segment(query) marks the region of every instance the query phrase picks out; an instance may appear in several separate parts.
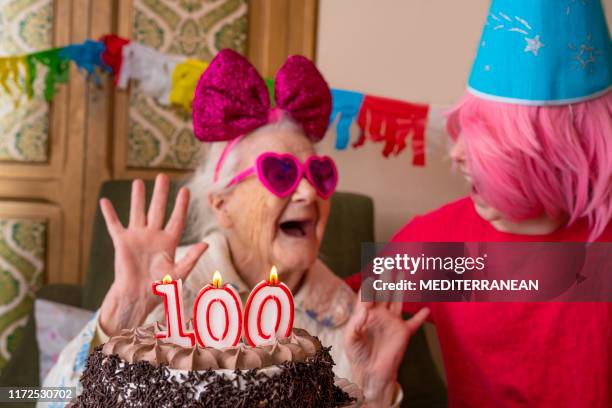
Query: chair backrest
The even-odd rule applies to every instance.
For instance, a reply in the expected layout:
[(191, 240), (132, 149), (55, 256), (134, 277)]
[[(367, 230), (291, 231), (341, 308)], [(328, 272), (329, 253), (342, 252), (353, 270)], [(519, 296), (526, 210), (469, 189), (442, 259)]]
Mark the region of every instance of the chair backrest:
[[(370, 198), (360, 194), (337, 192), (331, 199), (331, 207), (329, 220), (321, 247), (320, 258), (334, 271), (342, 278), (358, 271), (360, 266), (361, 242), (370, 242), (374, 240), (373, 214), (373, 204)], [(106, 228), (100, 209), (98, 208), (95, 215), (89, 265), (84, 285), (83, 298), (83, 307), (93, 310), (99, 307), (113, 280), (114, 271), (112, 242)], [(103, 183), (100, 192), (100, 197), (106, 197), (112, 202), (122, 223), (127, 226), (129, 215), (131, 180), (114, 180)], [(166, 217), (170, 214), (176, 194), (180, 186), (179, 182), (173, 182), (171, 186)], [(153, 181), (145, 182), (147, 194), (147, 204), (151, 200)]]

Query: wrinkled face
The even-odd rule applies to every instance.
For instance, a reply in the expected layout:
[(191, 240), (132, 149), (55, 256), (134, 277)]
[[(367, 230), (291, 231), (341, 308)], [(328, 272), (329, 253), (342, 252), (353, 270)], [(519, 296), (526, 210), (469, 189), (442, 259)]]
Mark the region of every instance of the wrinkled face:
[[(269, 191), (262, 185), (257, 176), (253, 175), (243, 180), (224, 195), (224, 212), (229, 222), (224, 227), (232, 249), (239, 248), (244, 253), (232, 255), (247, 257), (255, 264), (268, 268), (275, 264), (284, 281), (301, 277), (297, 272), (303, 272), (309, 269), (318, 256), (319, 249), (330, 208), (329, 200), (322, 199), (310, 183), (303, 176), (295, 192), (281, 199)], [(240, 151), (236, 174), (254, 165), (257, 157), (263, 152), (291, 153), (303, 162), (314, 153), (312, 145), (306, 137), (296, 130), (279, 128), (275, 128), (250, 135), (240, 142), (237, 147)]]
[(459, 170), (471, 187), (471, 197), (474, 203), (477, 213), (484, 219), (489, 222), (498, 221), (504, 219), (503, 214), (488, 204), (478, 192), (475, 186), (473, 177), (469, 169), (468, 155), (466, 153), (464, 142), (462, 138), (458, 137), (455, 141), (451, 149), (450, 154), (451, 158), (457, 166)]

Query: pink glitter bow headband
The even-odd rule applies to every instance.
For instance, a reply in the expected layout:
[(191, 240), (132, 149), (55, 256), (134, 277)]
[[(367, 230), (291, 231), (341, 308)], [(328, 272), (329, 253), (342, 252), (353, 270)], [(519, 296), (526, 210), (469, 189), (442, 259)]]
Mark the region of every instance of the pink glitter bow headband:
[(224, 49), (217, 54), (201, 77), (196, 88), (193, 103), (193, 121), (194, 133), (199, 140), (210, 142), (235, 140), (227, 146), (217, 164), (215, 180), (225, 157), (241, 136), (274, 121), (279, 117), (277, 109), (284, 111), (302, 127), (307, 137), (313, 142), (317, 142), (323, 138), (328, 127), (332, 106), (331, 92), (324, 78), (312, 62), (303, 56), (290, 56), (276, 74), (274, 90), (277, 108), (271, 108), (270, 98), (266, 84), (254, 67), (241, 55), (229, 49)]

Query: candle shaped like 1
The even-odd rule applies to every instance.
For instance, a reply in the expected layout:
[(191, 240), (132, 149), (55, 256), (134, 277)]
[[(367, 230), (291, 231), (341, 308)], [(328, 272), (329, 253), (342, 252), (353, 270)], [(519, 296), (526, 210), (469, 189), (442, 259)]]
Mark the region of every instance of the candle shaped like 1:
[(249, 345), (256, 346), (270, 341), (276, 338), (288, 337), (291, 333), (293, 325), (294, 313), (294, 308), (293, 297), (288, 287), (283, 283), (279, 283), (276, 267), (272, 267), (268, 281), (261, 281), (251, 292), (247, 301), (244, 316), (245, 316), (244, 329), (245, 337)]
[(200, 292), (194, 304), (194, 325), (196, 337), (199, 344), (203, 347), (208, 347), (221, 348), (235, 346), (239, 343), (242, 331), (242, 303), (238, 294), (234, 288), (227, 284), (222, 286), (222, 279), (220, 274), (217, 270), (213, 276), (213, 282), (205, 286)]
[(157, 338), (185, 347), (190, 347), (195, 346), (194, 333), (188, 332), (185, 328), (185, 322), (183, 318), (182, 283), (182, 279), (174, 280), (167, 274), (161, 281), (157, 281), (153, 283), (152, 288), (154, 294), (163, 297), (166, 323), (166, 331), (160, 331), (155, 334)]

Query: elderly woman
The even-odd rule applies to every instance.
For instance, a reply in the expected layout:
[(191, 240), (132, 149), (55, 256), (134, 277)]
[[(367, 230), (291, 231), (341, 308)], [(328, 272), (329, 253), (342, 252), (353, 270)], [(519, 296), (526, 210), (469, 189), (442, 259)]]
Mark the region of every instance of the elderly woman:
[[(44, 385), (76, 385), (85, 359), (91, 347), (124, 329), (163, 319), (163, 308), (150, 289), (151, 282), (167, 274), (184, 280), (183, 299), (186, 310), (190, 310), (199, 290), (210, 281), (215, 270), (223, 271), (223, 279), (237, 288), (244, 301), (252, 288), (267, 275), (273, 264), (278, 268), (280, 278), (293, 291), (295, 307), (294, 326), (303, 328), (318, 336), (323, 344), (332, 347), (336, 375), (352, 380), (363, 388), (369, 406), (391, 406), (401, 399), (396, 380), (397, 370), (410, 336), (426, 318), (427, 309), (405, 322), (400, 315), (401, 304), (357, 302), (353, 291), (317, 257), (330, 210), (329, 198), (335, 188), (338, 175), (331, 159), (314, 155), (313, 141), (323, 137), (329, 118), (331, 98), (326, 84), (312, 63), (301, 57), (291, 57), (276, 77), (277, 111), (265, 106), (267, 91), (260, 77), (245, 59), (230, 51), (221, 51), (200, 80), (194, 102), (194, 129), (200, 140), (230, 140), (212, 145), (207, 160), (195, 173), (187, 188), (180, 189), (169, 221), (163, 225), (169, 186), (169, 179), (162, 174), (157, 177), (150, 207), (146, 213), (144, 183), (138, 179), (133, 182), (129, 226), (121, 225), (111, 203), (103, 198), (100, 203), (115, 249), (115, 279), (95, 319), (66, 347)], [(200, 241), (188, 247), (177, 247), (184, 228), (191, 195), (192, 199), (188, 231)], [(242, 126), (245, 121), (244, 106), (265, 113), (263, 120), (238, 129), (234, 119), (238, 117)], [(243, 80), (240, 84), (232, 83), (237, 76)], [(312, 109), (305, 116), (304, 109)]]

